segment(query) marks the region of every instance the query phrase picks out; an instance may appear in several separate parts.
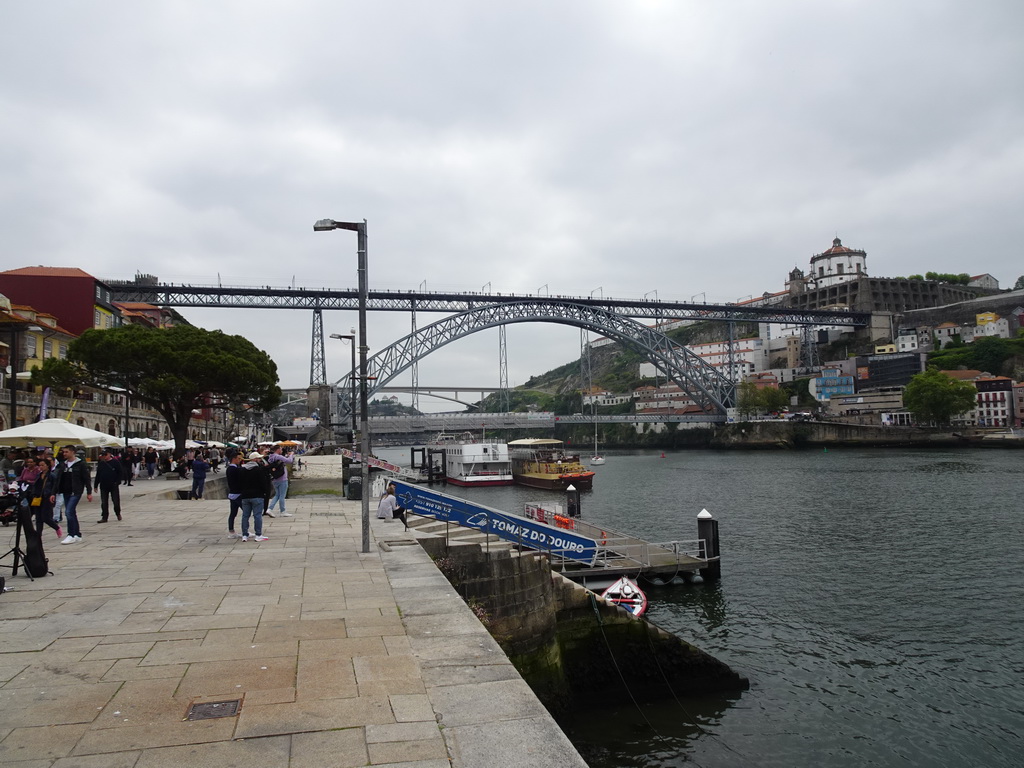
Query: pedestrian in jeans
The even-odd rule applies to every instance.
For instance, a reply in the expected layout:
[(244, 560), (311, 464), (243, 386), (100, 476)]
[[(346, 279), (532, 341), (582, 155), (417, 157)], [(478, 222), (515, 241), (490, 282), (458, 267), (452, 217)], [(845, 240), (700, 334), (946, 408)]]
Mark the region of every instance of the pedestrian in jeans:
[(67, 520), (68, 535), (60, 544), (73, 544), (82, 540), (77, 511), (77, 506), (81, 497), (85, 492), (88, 501), (92, 502), (92, 486), (91, 477), (86, 463), (78, 457), (74, 445), (66, 445), (62, 450), (63, 461), (57, 463), (54, 469), (53, 488), (54, 492), (49, 501), (54, 504), (58, 495), (63, 498)]
[(122, 520), (119, 490), (123, 477), (122, 463), (107, 449), (103, 449), (100, 454), (99, 461), (96, 468), (96, 487), (99, 492), (101, 504), (101, 517), (98, 523), (107, 523), (109, 516), (109, 506), (111, 499), (117, 520)]
[(254, 523), (254, 540), (260, 542), (268, 539), (263, 533), (263, 522), (264, 500), (272, 491), (269, 474), (262, 462), (263, 456), (258, 452), (252, 452), (249, 456), (247, 462), (241, 466), (240, 499), (240, 506), (242, 513), (242, 534), (241, 541), (246, 542), (249, 537), (249, 523), (252, 516)]
[(285, 503), (289, 482), (287, 466), (293, 463), (293, 456), (283, 453), (282, 446), (273, 446), (266, 460), (270, 471), (274, 495), (268, 506), (267, 515), (273, 517), (272, 512), (275, 504), (279, 504), (279, 511), (282, 517), (293, 516), (285, 511)]
[(198, 500), (202, 500), (207, 475), (210, 465), (201, 454), (197, 454), (192, 463), (193, 478), (193, 482), (190, 494), (190, 498)]
[(240, 451), (230, 448), (224, 453), (228, 463), (225, 472), (228, 492), (227, 496), (229, 500), (228, 536), (237, 539), (238, 535), (235, 531), (235, 520), (241, 505), (241, 470), (240, 466), (244, 460), (244, 454)]
[(158, 456), (157, 451), (151, 447), (145, 452), (145, 463), (146, 465), (148, 478), (151, 480), (156, 476)]

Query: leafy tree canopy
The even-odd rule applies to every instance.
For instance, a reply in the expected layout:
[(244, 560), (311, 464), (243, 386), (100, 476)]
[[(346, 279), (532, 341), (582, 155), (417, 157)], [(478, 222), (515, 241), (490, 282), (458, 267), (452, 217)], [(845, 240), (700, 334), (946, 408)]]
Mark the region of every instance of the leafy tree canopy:
[(276, 365), (270, 357), (245, 338), (185, 325), (163, 328), (129, 325), (106, 330), (89, 329), (69, 345), (67, 359), (46, 359), (42, 368), (33, 370), (33, 384), (59, 387), (85, 386), (107, 389), (127, 389), (132, 398), (143, 402), (158, 411), (168, 423), (178, 451), (183, 450), (193, 410), (205, 407), (229, 409), (247, 405), (265, 412), (275, 407), (281, 398)]
[(790, 394), (785, 390), (774, 387), (768, 387), (758, 388), (753, 381), (743, 381), (738, 385), (737, 406), (740, 415), (745, 417), (760, 412), (778, 412), (789, 406)]
[(952, 284), (967, 285), (970, 281), (970, 275), (966, 273), (953, 274), (949, 273), (925, 272), (925, 279)]
[(995, 337), (981, 337), (969, 344), (957, 344), (929, 354), (929, 364), (941, 370), (972, 369), (999, 375), (1003, 373), (1006, 361), (1010, 358), (1024, 356), (1024, 343), (1020, 338), (1006, 339)]
[(913, 415), (916, 421), (921, 424), (948, 424), (951, 418), (975, 407), (977, 391), (973, 384), (956, 380), (934, 368), (913, 376), (904, 392), (904, 405)]
[(1024, 275), (1020, 275), (1017, 279), (1013, 288), (1013, 290), (1024, 290)]

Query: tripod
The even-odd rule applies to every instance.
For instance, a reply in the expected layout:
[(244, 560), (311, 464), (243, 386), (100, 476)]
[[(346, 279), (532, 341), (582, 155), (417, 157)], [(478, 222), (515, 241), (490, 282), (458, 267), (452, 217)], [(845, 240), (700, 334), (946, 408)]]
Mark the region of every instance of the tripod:
[[(20, 508), (15, 515), (16, 533), (14, 546), (0, 557), (1, 561), (13, 555), (13, 563), (12, 576), (17, 576), (19, 568), (25, 559), (25, 553), (21, 548), (21, 542), (23, 523), (23, 518)], [(34, 582), (34, 577), (25, 569), (26, 574)]]
[[(37, 576), (44, 576), (50, 573), (41, 540), (40, 532), (34, 526), (34, 515), (31, 507), (23, 507), (19, 505), (17, 509), (17, 527), (14, 547), (6, 553), (0, 557), (0, 561), (13, 555), (13, 576), (17, 575), (19, 567), (23, 566), (26, 574), (33, 582)], [(26, 551), (21, 550), (21, 538), (24, 531)]]

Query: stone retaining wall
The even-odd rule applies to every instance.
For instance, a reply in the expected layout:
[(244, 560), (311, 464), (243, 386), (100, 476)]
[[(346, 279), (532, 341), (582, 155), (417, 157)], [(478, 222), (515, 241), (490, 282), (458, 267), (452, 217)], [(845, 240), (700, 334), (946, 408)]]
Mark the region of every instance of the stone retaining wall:
[[(420, 536), (419, 541), (492, 634), (534, 691), (550, 710), (556, 713), (599, 693), (605, 701), (620, 697), (624, 701), (631, 695), (641, 701), (659, 701), (675, 694), (746, 690), (749, 682), (723, 663), (677, 637), (596, 597), (593, 593), (552, 571), (546, 556), (539, 553), (520, 553), (502, 548), (484, 552), (479, 544), (449, 543), (440, 537)], [(624, 670), (630, 685), (627, 692), (616, 668)]]

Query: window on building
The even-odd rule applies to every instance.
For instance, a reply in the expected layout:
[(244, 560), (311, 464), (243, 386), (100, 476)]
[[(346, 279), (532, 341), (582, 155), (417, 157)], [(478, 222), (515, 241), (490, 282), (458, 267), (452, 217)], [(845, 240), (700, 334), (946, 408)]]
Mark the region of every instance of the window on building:
[(102, 296), (101, 287), (97, 284), (95, 287), (95, 296), (97, 300), (101, 300)]
[(53, 353), (52, 344), (52, 340), (46, 339), (43, 344), (43, 355), (44, 359), (52, 357), (52, 351)]
[(844, 274), (844, 265), (842, 264), (838, 264), (837, 267), (837, 273), (840, 275)]
[(35, 357), (37, 348), (37, 344), (35, 336), (27, 335), (25, 340), (26, 356), (29, 357)]
[(66, 359), (68, 351), (68, 345), (65, 343), (60, 343), (59, 346), (59, 355), (60, 359)]
[(94, 309), (94, 328), (101, 328), (101, 320), (100, 313), (98, 309)]

